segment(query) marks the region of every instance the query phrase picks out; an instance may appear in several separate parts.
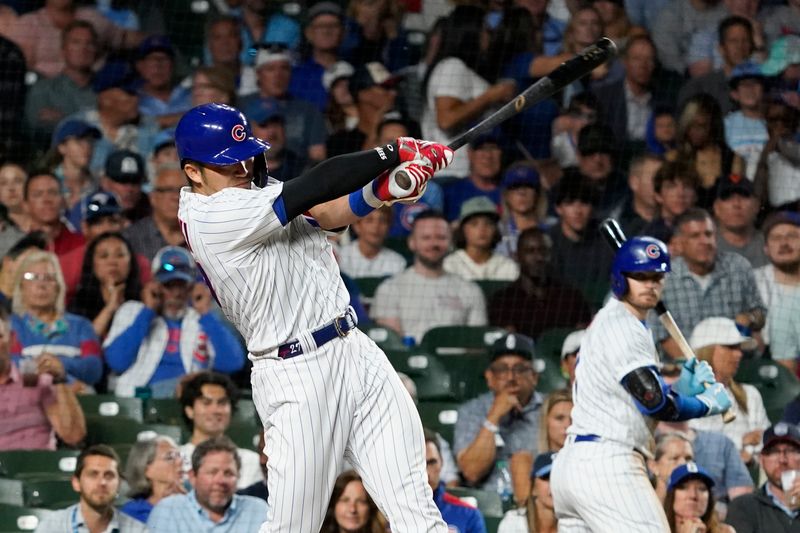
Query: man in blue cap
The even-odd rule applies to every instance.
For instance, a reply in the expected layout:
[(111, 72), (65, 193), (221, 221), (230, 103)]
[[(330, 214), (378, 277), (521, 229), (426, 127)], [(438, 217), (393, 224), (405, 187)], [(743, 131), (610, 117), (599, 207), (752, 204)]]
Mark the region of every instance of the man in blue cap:
[(160, 128), (174, 126), (185, 111), (191, 107), (191, 93), (188, 87), (173, 84), (175, 65), (175, 51), (168, 37), (161, 35), (154, 35), (145, 39), (139, 46), (135, 67), (142, 82), (137, 91), (139, 98), (139, 110), (142, 115), (155, 118)]
[(761, 152), (769, 137), (766, 125), (764, 100), (766, 80), (760, 65), (748, 61), (734, 67), (729, 78), (729, 82), (731, 99), (737, 104), (738, 110), (730, 113), (724, 118), (725, 134), (725, 139), (729, 147), (743, 158), (746, 164), (746, 177), (750, 180), (754, 179)]
[(284, 182), (300, 175), (306, 166), (307, 159), (287, 146), (286, 137), (286, 117), (275, 100), (260, 100), (248, 113), (254, 135), (270, 144), (270, 149), (266, 155), (270, 176), (280, 181)]

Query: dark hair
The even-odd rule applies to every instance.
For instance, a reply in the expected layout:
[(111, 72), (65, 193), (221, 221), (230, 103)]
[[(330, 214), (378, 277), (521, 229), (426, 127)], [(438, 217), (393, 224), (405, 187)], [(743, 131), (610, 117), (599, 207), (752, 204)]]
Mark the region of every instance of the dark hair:
[(587, 107), (591, 109), (595, 112), (599, 110), (599, 101), (596, 95), (590, 91), (586, 91), (572, 96), (566, 109), (566, 113), (575, 113), (579, 112), (581, 107)]
[(589, 204), (593, 204), (594, 194), (591, 183), (578, 170), (573, 167), (566, 170), (564, 174), (554, 189), (553, 194), (553, 201), (556, 206), (566, 202), (580, 201)]
[(28, 200), (28, 196), (30, 185), (34, 180), (39, 179), (43, 177), (48, 177), (54, 181), (58, 184), (60, 190), (61, 183), (58, 177), (49, 170), (40, 169), (40, 170), (30, 173), (26, 179), (24, 184), (23, 195), (24, 200)]
[(196, 400), (202, 397), (202, 387), (205, 385), (215, 385), (223, 387), (230, 402), (232, 411), (235, 411), (237, 400), (238, 402), (238, 390), (231, 378), (224, 374), (212, 371), (202, 371), (195, 375), (185, 383), (182, 389), (179, 400), (182, 408), (181, 412), (183, 419), (190, 431), (193, 431), (194, 426), (193, 421), (187, 415), (185, 410), (189, 407), (194, 407)]
[(441, 455), (441, 451), (436, 432), (429, 428), (423, 428), (424, 439), (426, 444), (431, 442), (436, 448), (438, 453)]
[(725, 141), (723, 115), (719, 104), (713, 96), (707, 93), (699, 93), (688, 99), (684, 105), (677, 120), (677, 124), (676, 139), (679, 150), (683, 152), (692, 154), (696, 149), (689, 144), (687, 134), (691, 124), (698, 114), (706, 114), (709, 118), (710, 125), (709, 132), (709, 139), (715, 144), (719, 146), (726, 146)]
[(433, 209), (426, 209), (414, 217), (411, 227), (411, 232), (413, 232), (416, 225), (418, 221), (431, 219), (435, 219), (442, 220), (449, 224), (449, 223), (443, 213), (437, 210)]
[(107, 445), (103, 444), (96, 444), (88, 447), (81, 451), (77, 458), (76, 467), (73, 476), (76, 478), (80, 478), (83, 469), (85, 465), (86, 458), (92, 456), (101, 456), (109, 458), (115, 461), (117, 474), (121, 477), (120, 468), (120, 458), (114, 449)]
[(668, 161), (663, 163), (654, 176), (654, 188), (655, 192), (660, 193), (664, 184), (668, 182), (670, 183), (680, 181), (692, 188), (696, 188), (699, 184), (700, 180), (695, 166), (684, 161), (678, 161), (672, 162)]
[(141, 287), (138, 263), (135, 253), (130, 243), (120, 232), (104, 232), (88, 244), (84, 256), (80, 278), (75, 295), (70, 303), (68, 311), (85, 317), (93, 321), (104, 307), (100, 282), (94, 270), (94, 256), (97, 248), (101, 243), (111, 239), (117, 239), (123, 243), (129, 254), (129, 272), (125, 281), (124, 300), (138, 300), (141, 296)]
[(674, 227), (676, 232), (680, 232), (683, 225), (692, 222), (704, 222), (710, 219), (713, 223), (713, 219), (709, 213), (705, 209), (697, 207), (691, 207), (675, 218)]
[(206, 440), (199, 444), (192, 453), (191, 462), (193, 472), (197, 473), (206, 455), (215, 452), (227, 452), (232, 455), (236, 463), (238, 472), (241, 472), (241, 459), (239, 455), (237, 447), (230, 438), (224, 435), (220, 435)]
[[(344, 472), (337, 477), (328, 506), (320, 533), (339, 533), (340, 529), (335, 516), (335, 507), (349, 483), (356, 481), (362, 482), (361, 476), (352, 470)], [(369, 509), (369, 515), (367, 523), (364, 528), (361, 529), (359, 533), (384, 533), (386, 530), (385, 520), (372, 499), (367, 493), (367, 501)]]
[[(708, 505), (704, 512), (700, 518), (707, 529), (708, 533), (720, 533), (719, 522), (715, 512), (715, 499), (711, 487), (707, 486), (708, 490)], [(698, 478), (690, 478), (682, 482), (672, 489), (667, 491), (664, 502), (664, 508), (671, 531), (675, 531), (676, 524), (674, 506), (675, 490), (682, 487), (685, 483), (692, 479)]]
[(534, 32), (537, 25), (529, 11), (523, 7), (510, 7), (503, 13), (501, 21), (492, 33), (485, 60), (481, 61), (479, 71), (488, 81), (493, 82), (499, 78), (502, 71), (508, 64), (514, 56), (521, 53), (534, 51), (535, 45)]
[(633, 46), (639, 43), (645, 43), (650, 46), (654, 53), (654, 57), (657, 58), (657, 49), (655, 44), (653, 40), (649, 35), (643, 34), (638, 34), (640, 35), (635, 35), (629, 38), (623, 49), (622, 56), (626, 58), (629, 52)]
[(489, 213), (477, 213), (467, 217), (459, 223), (453, 234), (453, 243), (457, 249), (461, 249), (465, 248), (467, 244), (465, 235), (463, 229), (464, 224), (466, 221), (479, 216), (483, 216), (493, 221), (495, 227), (493, 237), (490, 246), (490, 250), (494, 250), (501, 241), (502, 237), (496, 217), (492, 217)]
[(62, 31), (61, 36), (61, 45), (63, 46), (69, 33), (76, 29), (85, 29), (90, 32), (95, 43), (97, 45), (99, 38), (97, 31), (92, 24), (85, 20), (77, 19), (79, 20), (74, 20), (66, 25)]
[(750, 21), (744, 17), (733, 15), (734, 16), (729, 16), (721, 20), (718, 26), (718, 41), (719, 45), (723, 45), (727, 31), (731, 28), (737, 26), (744, 27), (748, 33), (751, 46), (753, 46), (753, 27)]
[(33, 231), (19, 239), (7, 252), (5, 256), (11, 259), (16, 259), (26, 251), (32, 248), (35, 248), (43, 251), (47, 249), (47, 236), (41, 231)]

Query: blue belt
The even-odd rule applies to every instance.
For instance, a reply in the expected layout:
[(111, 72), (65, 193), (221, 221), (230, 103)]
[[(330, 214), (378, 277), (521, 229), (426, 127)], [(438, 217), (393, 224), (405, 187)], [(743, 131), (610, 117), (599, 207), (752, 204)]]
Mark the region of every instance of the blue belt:
[(577, 442), (597, 442), (601, 440), (601, 437), (597, 435), (593, 434), (587, 434), (585, 435), (576, 435), (574, 441)]
[[(316, 330), (311, 333), (317, 347), (322, 346), (331, 340), (338, 338), (344, 337), (357, 326), (357, 317), (353, 308), (349, 306), (344, 314), (336, 318), (328, 324)], [(278, 347), (278, 356), (283, 359), (287, 359), (302, 355), (304, 351), (300, 341), (296, 338), (283, 344)]]

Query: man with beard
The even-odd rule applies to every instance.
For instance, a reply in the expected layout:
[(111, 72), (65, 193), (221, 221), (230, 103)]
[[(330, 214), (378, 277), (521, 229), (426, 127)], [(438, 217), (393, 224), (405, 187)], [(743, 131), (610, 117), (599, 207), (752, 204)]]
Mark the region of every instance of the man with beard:
[(36, 530), (37, 533), (77, 533), (98, 532), (145, 533), (149, 530), (144, 524), (116, 510), (114, 504), (120, 488), (121, 479), (119, 470), (120, 460), (116, 452), (108, 446), (100, 444), (87, 447), (77, 458), (76, 468), (71, 480), (73, 490), (81, 496), (78, 503), (49, 515), (40, 522)]
[(412, 336), (418, 343), (428, 329), (439, 326), (456, 325), (482, 326), (487, 324), (484, 296), (478, 286), (455, 275), (446, 273), (443, 268), (443, 260), (449, 251), (451, 240), (451, 231), (447, 221), (441, 213), (434, 211), (424, 211), (415, 218), (408, 242), (409, 248), (414, 254), (414, 261), (412, 266), (387, 280), (378, 287), (371, 310), (371, 316), (379, 324), (390, 328), (405, 336)]
[(241, 462), (235, 445), (228, 437), (220, 436), (208, 440), (197, 446), (192, 456), (192, 468), (189, 474), (192, 490), (187, 494), (174, 495), (161, 500), (154, 508), (148, 520), (148, 526), (153, 533), (166, 533), (198, 531), (237, 532), (256, 532), (267, 513), (267, 503), (258, 498), (235, 494)]

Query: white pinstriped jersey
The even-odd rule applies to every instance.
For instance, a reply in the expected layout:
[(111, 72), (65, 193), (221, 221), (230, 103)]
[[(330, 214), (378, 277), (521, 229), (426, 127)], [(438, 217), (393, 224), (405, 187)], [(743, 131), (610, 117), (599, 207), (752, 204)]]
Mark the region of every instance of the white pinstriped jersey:
[(621, 384), (622, 377), (637, 368), (657, 365), (658, 358), (652, 334), (646, 325), (629, 312), (619, 300), (612, 298), (597, 314), (588, 329), (581, 345), (573, 392), (572, 424), (568, 430), (568, 434), (579, 435), (592, 434), (642, 450), (650, 449), (654, 427), (657, 422), (654, 418), (644, 416), (637, 408), (632, 397)]
[(311, 217), (300, 216), (283, 225), (273, 205), (282, 193), (283, 184), (271, 178), (263, 190), (253, 185), (250, 189), (227, 188), (209, 196), (193, 193), (188, 186), (181, 191), (179, 217), (185, 238), (223, 312), (245, 339), (250, 353), (277, 357), (277, 347), (304, 332), (321, 327), (343, 312), (349, 304), (349, 295), (341, 279), (338, 267), (325, 234)]

